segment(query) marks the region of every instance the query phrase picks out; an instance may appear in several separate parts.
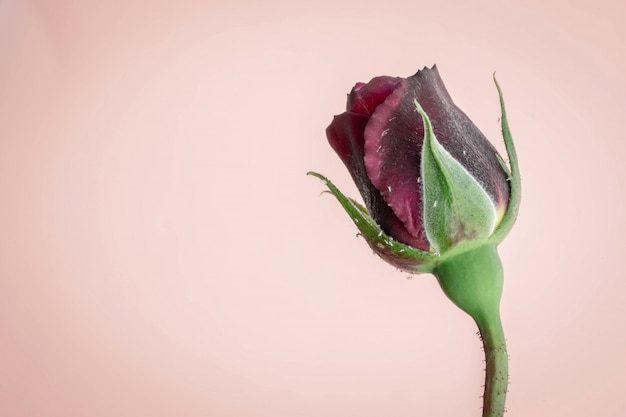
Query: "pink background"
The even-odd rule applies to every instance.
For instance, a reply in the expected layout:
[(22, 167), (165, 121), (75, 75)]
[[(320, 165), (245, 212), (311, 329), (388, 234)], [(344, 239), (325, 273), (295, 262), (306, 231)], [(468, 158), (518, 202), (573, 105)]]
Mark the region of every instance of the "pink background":
[(473, 322), (445, 298), (432, 275), (415, 276), (411, 280), (374, 257), (340, 207), (306, 171), (314, 169), (331, 177), (347, 194), (358, 196), (346, 170), (325, 141), (324, 128), (342, 108), (351, 85), (380, 74), (405, 76), (436, 62), (453, 98), (502, 151), (497, 96), (490, 76), (495, 70), (505, 93), (523, 174), (523, 201), (518, 224), (501, 248), (506, 275), (502, 312), (509, 345), (511, 378), (507, 416), (622, 416), (626, 407), (626, 282), (624, 278), (625, 184), (626, 10), (622, 1), (336, 1), (34, 1), (2, 0), (0, 10), (0, 415), (10, 417), (212, 416), (221, 417), (330, 417), (479, 416), (483, 373), (482, 352)]

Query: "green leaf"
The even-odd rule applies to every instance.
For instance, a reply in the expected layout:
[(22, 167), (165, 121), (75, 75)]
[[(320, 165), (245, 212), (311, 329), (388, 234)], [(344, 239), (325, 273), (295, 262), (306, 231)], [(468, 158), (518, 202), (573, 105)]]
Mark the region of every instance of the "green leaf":
[(495, 204), (487, 193), (479, 183), (439, 142), (435, 136), (430, 120), (416, 99), (414, 103), (423, 120), (424, 126), (424, 141), (422, 150), (421, 171), (423, 187), (423, 219), (427, 237), (431, 245), (437, 252), (442, 253), (462, 241), (470, 240), (485, 239), (491, 235), (496, 227), (497, 215)]

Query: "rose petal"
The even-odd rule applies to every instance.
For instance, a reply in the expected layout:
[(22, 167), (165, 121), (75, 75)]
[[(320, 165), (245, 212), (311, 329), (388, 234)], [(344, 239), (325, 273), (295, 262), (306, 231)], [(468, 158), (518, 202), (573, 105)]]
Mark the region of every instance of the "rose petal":
[(407, 91), (407, 83), (404, 79), (381, 105), (377, 107), (365, 130), (365, 164), (370, 180), (381, 193), (388, 204), (412, 236), (422, 242), (421, 247), (429, 248), (422, 223), (422, 205), (421, 186), (419, 182), (421, 146), (423, 139), (423, 129), (421, 118), (415, 110), (415, 106), (406, 99)]
[(326, 133), (329, 143), (341, 159), (348, 169), (364, 199), (367, 207), (369, 207), (370, 193), (370, 188), (377, 193), (368, 178), (363, 161), (363, 150), (364, 142), (363, 133), (369, 117), (359, 114), (347, 112), (334, 117), (332, 122), (327, 128)]
[(333, 121), (326, 130), (327, 137), (331, 146), (345, 164), (363, 198), (365, 204), (370, 214), (387, 234), (401, 242), (422, 249), (427, 249), (422, 242), (414, 239), (384, 200), (380, 193), (368, 178), (364, 160), (364, 131), (369, 117), (359, 114), (348, 112), (334, 117)]
[(389, 94), (391, 94), (395, 87), (401, 80), (402, 78), (386, 76), (374, 77), (368, 84), (361, 83), (357, 83), (353, 88), (348, 97), (347, 107), (347, 111), (362, 114), (369, 116), (373, 113), (377, 106), (383, 102)]

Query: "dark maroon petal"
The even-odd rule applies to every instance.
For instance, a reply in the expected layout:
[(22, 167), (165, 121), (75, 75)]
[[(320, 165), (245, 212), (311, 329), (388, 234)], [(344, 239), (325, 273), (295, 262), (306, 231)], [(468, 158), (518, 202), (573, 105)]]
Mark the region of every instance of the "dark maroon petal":
[(402, 82), (373, 113), (365, 131), (365, 163), (369, 178), (410, 233), (417, 239), (426, 239), (422, 221), (422, 188), (420, 182), (420, 163), (424, 132), (422, 119), (415, 109), (414, 99), (419, 102), (431, 120), (435, 134), (440, 143), (479, 181), (496, 202), (505, 202), (508, 197), (508, 185), (505, 174), (498, 161), (496, 151), (479, 130), (459, 108), (454, 105), (435, 67), (431, 69), (425, 68)]
[(402, 78), (386, 76), (374, 77), (368, 84), (360, 83), (356, 84), (348, 96), (347, 111), (361, 114), (369, 116), (373, 113), (377, 106), (383, 102), (401, 80)]
[(326, 133), (329, 143), (341, 159), (348, 169), (364, 199), (367, 207), (369, 207), (369, 197), (371, 185), (366, 173), (363, 161), (363, 152), (364, 140), (363, 133), (369, 117), (359, 114), (347, 112), (334, 117), (332, 122), (327, 128)]
[(377, 221), (384, 231), (398, 241), (422, 249), (428, 249), (424, 242), (414, 239), (384, 200), (380, 193), (368, 178), (364, 160), (364, 131), (369, 117), (359, 114), (347, 112), (334, 117), (333, 121), (326, 130), (327, 137), (331, 146), (345, 164), (363, 198), (365, 205), (373, 219)]

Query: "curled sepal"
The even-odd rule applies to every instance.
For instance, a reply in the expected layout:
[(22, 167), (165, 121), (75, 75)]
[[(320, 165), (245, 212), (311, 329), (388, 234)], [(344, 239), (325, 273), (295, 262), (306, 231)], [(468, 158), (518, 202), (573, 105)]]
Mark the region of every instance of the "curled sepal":
[(508, 120), (505, 107), (502, 91), (494, 75), (494, 81), (498, 92), (501, 108), (501, 127), (509, 162), (510, 170), (502, 160), (503, 169), (507, 172), (510, 189), (510, 193), (508, 205), (505, 213), (501, 221), (492, 236), (491, 241), (495, 243), (499, 243), (505, 238), (512, 228), (517, 218), (521, 197), (521, 181), (517, 155), (515, 147), (508, 124)]
[(421, 172), (423, 188), (423, 215), (425, 231), (432, 248), (439, 252), (443, 253), (459, 243), (465, 241), (487, 239), (496, 227), (498, 214), (495, 204), (487, 192), (470, 172), (445, 149), (436, 138), (429, 118), (416, 99), (414, 103), (424, 123), (424, 138), (421, 159)]
[(439, 257), (433, 253), (427, 252), (399, 242), (386, 234), (362, 205), (347, 197), (329, 180), (324, 176), (315, 172), (308, 172), (308, 174), (317, 177), (327, 186), (329, 190), (337, 199), (359, 230), (361, 234), (373, 251), (384, 260), (399, 269), (412, 273), (422, 273), (431, 272), (436, 265)]

